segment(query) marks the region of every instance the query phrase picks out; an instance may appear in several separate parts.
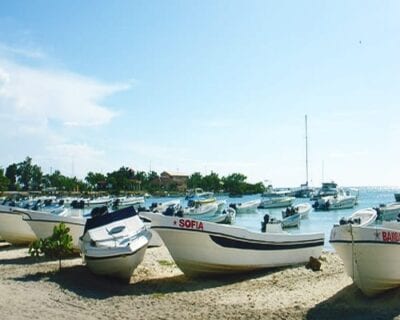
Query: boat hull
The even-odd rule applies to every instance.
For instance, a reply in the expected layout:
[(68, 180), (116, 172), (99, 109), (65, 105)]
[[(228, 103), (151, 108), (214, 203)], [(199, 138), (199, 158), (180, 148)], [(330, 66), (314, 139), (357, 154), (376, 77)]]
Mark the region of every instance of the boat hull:
[(102, 257), (96, 256), (84, 255), (84, 260), (87, 266), (92, 273), (103, 276), (105, 275), (122, 279), (122, 280), (129, 281), (134, 271), (137, 267), (143, 260), (147, 245), (146, 245), (133, 252), (127, 251), (123, 253), (117, 251), (115, 256), (112, 255), (112, 250), (108, 253), (111, 255)]
[(27, 222), (22, 219), (22, 215), (12, 212), (6, 212), (6, 208), (0, 212), (0, 235), (4, 241), (8, 242), (15, 245), (26, 245), (38, 239), (35, 234)]
[(157, 217), (152, 220), (152, 226), (160, 235), (177, 265), (188, 276), (198, 276), (245, 272), (262, 269), (303, 263), (309, 260), (310, 256), (319, 257), (323, 246), (323, 234), (315, 234), (304, 237), (300, 235), (278, 234), (269, 234), (253, 233), (239, 227), (225, 226), (182, 218), (182, 219), (167, 217)]
[(346, 273), (350, 276), (363, 293), (368, 296), (373, 296), (390, 289), (400, 286), (400, 230), (396, 230), (377, 227), (364, 227), (336, 226), (332, 229), (330, 242), (340, 256), (344, 263)]
[(37, 212), (33, 211), (35, 212), (30, 212), (24, 215), (24, 219), (29, 225), (38, 239), (42, 239), (50, 237), (53, 233), (54, 227), (58, 226), (62, 222), (70, 229), (69, 233), (72, 237), (72, 245), (75, 252), (80, 252), (79, 239), (83, 234), (86, 219), (75, 217), (77, 218), (71, 217), (59, 216), (41, 212)]
[(295, 199), (294, 197), (289, 197), (284, 199), (278, 198), (273, 198), (266, 200), (262, 200), (259, 206), (259, 208), (263, 209), (274, 208), (281, 208), (288, 207), (292, 205)]

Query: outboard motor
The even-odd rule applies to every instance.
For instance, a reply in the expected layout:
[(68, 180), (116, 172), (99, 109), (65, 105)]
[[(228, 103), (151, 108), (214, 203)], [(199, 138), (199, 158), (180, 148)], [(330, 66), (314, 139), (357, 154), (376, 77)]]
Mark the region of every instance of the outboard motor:
[(377, 213), (377, 219), (381, 219), (382, 217), (382, 211), (378, 206), (377, 208), (373, 208)]
[(150, 205), (150, 209), (151, 211), (157, 207), (159, 205), (155, 202), (154, 202)]
[(78, 207), (79, 209), (83, 209), (85, 206), (85, 201), (84, 200), (80, 200), (79, 203)]
[(96, 207), (92, 209), (91, 214), (90, 214), (92, 218), (104, 215), (104, 214), (108, 213), (108, 209), (107, 206), (102, 206), (100, 207)]
[(78, 201), (77, 200), (73, 200), (70, 204), (71, 207), (75, 209), (79, 208), (78, 207)]
[(176, 212), (175, 216), (179, 217), (183, 217), (184, 212), (182, 208), (181, 208)]
[(174, 206), (169, 206), (163, 213), (163, 215), (168, 216), (173, 216), (175, 212), (174, 208), (172, 207)]
[(269, 214), (265, 214), (263, 220), (265, 221), (261, 222), (261, 232), (265, 232), (264, 233), (266, 232), (266, 227), (268, 223), (270, 218)]
[(120, 204), (120, 199), (118, 198), (114, 200), (112, 204), (113, 209), (114, 208), (118, 208), (118, 207)]
[(50, 199), (45, 199), (44, 202), (44, 206), (50, 206), (52, 202), (52, 200)]
[(230, 203), (229, 206), (230, 207), (236, 210), (237, 209), (237, 205), (234, 203)]
[(396, 222), (400, 222), (400, 213), (399, 213), (396, 220), (398, 221)]
[(187, 205), (189, 206), (187, 207), (195, 207), (195, 201), (193, 200), (189, 200)]
[(343, 217), (342, 217), (339, 222), (340, 225), (344, 225), (348, 224), (348, 220)]
[(59, 203), (59, 207), (60, 206), (64, 205), (64, 199), (60, 199), (58, 205)]

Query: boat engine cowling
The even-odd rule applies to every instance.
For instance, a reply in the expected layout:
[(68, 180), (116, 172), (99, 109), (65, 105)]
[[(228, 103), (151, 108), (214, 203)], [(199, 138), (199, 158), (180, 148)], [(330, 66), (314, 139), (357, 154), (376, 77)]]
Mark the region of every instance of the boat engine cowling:
[(270, 219), (270, 218), (269, 214), (265, 214), (263, 218), (263, 221), (261, 223), (261, 232), (265, 232), (264, 233), (266, 232), (266, 227)]

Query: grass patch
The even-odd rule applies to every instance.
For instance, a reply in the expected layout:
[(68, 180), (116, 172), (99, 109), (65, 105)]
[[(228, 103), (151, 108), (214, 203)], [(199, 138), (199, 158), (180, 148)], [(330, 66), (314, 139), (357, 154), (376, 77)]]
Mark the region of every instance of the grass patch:
[(162, 266), (172, 267), (175, 266), (175, 263), (171, 261), (165, 260), (158, 260), (158, 263)]

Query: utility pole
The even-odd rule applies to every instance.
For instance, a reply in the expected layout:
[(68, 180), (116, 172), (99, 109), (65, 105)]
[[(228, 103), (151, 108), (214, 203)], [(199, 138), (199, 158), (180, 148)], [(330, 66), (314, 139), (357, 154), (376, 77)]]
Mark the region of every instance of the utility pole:
[(308, 168), (308, 136), (307, 119), (307, 115), (305, 115), (305, 132), (306, 148), (306, 185), (308, 186), (309, 173)]

